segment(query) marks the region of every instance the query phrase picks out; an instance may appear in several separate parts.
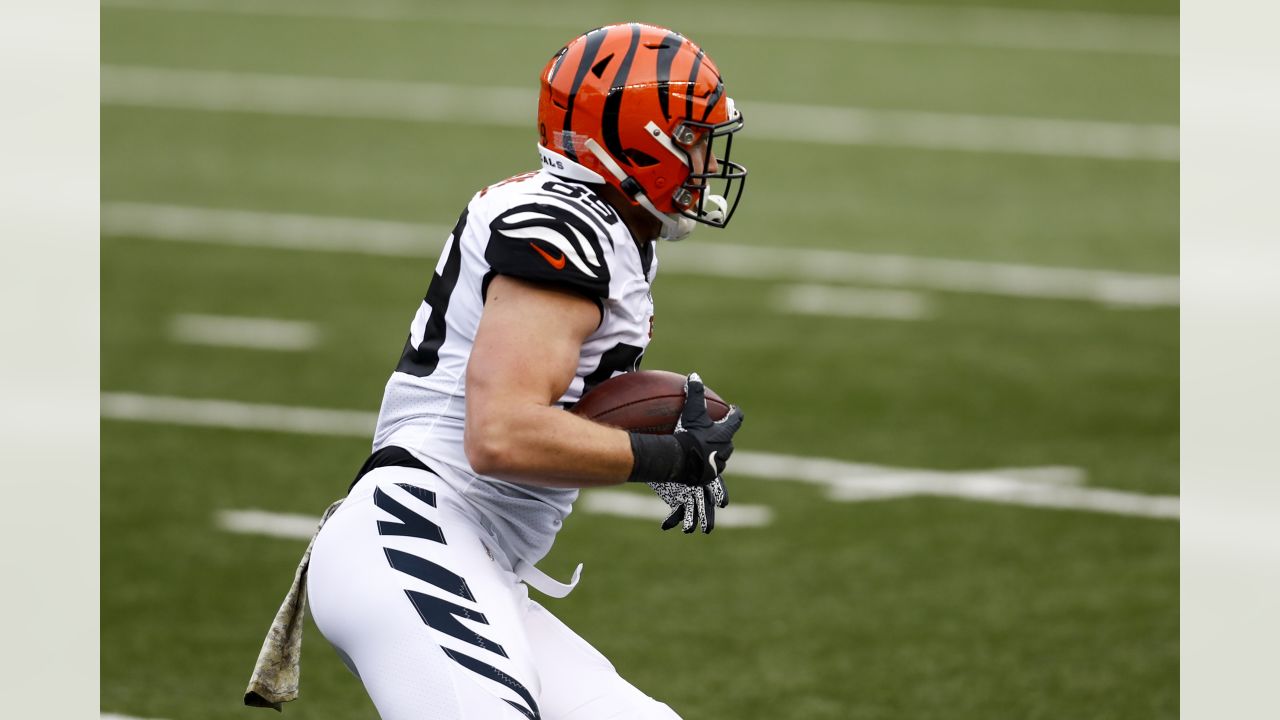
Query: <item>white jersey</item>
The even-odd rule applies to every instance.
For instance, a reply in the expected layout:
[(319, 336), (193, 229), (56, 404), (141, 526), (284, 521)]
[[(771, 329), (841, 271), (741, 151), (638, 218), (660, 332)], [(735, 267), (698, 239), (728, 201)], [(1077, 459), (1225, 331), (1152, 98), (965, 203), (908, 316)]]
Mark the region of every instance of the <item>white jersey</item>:
[(637, 369), (652, 333), (653, 303), (650, 288), (657, 266), (653, 241), (640, 248), (617, 213), (588, 187), (543, 171), (520, 175), (482, 190), (471, 199), (444, 247), (424, 299), (412, 322), (402, 357), (387, 383), (372, 448), (403, 447), (436, 471), (456, 491), (475, 505), (494, 526), (490, 529), (508, 554), (534, 564), (548, 552), (579, 491), (575, 489), (548, 488), (512, 483), (475, 473), (464, 452), (465, 375), (489, 282), (498, 274), (560, 286), (593, 299), (601, 309), (601, 323), (582, 345), (576, 375), (559, 402), (568, 407), (593, 386), (617, 374)]

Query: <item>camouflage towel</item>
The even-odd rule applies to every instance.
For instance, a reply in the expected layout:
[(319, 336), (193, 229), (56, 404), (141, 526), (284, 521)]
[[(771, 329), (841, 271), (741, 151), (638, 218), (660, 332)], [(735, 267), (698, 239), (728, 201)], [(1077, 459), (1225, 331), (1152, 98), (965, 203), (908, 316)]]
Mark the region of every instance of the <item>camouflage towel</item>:
[(343, 501), (338, 499), (326, 509), (298, 565), (293, 582), (272, 622), (259, 654), (244, 696), (245, 705), (253, 707), (269, 707), (282, 712), (282, 703), (297, 699), (299, 691), (301, 645), (306, 608), (306, 576), (315, 535)]

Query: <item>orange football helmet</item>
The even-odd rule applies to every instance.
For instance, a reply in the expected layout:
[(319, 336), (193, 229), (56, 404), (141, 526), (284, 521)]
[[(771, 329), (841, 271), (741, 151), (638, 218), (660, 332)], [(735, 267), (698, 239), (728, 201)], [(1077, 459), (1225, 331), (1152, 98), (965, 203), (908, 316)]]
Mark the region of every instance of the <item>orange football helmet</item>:
[[(552, 57), (542, 73), (538, 114), (539, 148), (543, 164), (552, 172), (575, 180), (610, 184), (663, 221), (662, 238), (675, 240), (689, 235), (695, 221), (719, 227), (727, 225), (739, 202), (747, 173), (745, 166), (730, 161), (733, 135), (744, 126), (742, 116), (726, 93), (718, 68), (696, 44), (673, 31), (637, 22), (600, 27), (577, 37)], [(723, 139), (723, 151), (716, 146)]]

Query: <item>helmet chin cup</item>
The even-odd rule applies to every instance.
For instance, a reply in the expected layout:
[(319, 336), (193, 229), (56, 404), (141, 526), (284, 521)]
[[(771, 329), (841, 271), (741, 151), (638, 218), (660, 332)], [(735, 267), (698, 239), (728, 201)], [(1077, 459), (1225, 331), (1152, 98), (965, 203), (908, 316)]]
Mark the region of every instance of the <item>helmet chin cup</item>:
[(671, 214), (662, 216), (662, 224), (658, 239), (673, 242), (679, 241), (688, 237), (698, 225), (695, 220), (679, 214)]
[(728, 202), (723, 196), (712, 194), (708, 194), (699, 213), (699, 218), (709, 224), (723, 226), (728, 213)]
[[(699, 224), (698, 220), (682, 214), (671, 214), (666, 216), (659, 239), (670, 241), (678, 241), (687, 238)], [(728, 212), (728, 202), (723, 196), (708, 194), (704, 200), (702, 209), (698, 214), (698, 219), (711, 225), (722, 225)]]

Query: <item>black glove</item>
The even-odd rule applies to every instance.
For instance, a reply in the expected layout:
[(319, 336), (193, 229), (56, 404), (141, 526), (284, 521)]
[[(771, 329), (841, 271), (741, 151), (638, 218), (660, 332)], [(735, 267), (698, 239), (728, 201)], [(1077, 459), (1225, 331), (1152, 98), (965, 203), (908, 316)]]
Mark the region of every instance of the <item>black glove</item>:
[(714, 509), (728, 504), (727, 492), (720, 477), (733, 450), (732, 437), (741, 426), (744, 416), (740, 408), (731, 405), (728, 415), (713, 423), (707, 411), (703, 384), (697, 373), (689, 374), (685, 388), (686, 400), (673, 436), (658, 436), (633, 433), (631, 437), (635, 460), (629, 481), (647, 482), (674, 511), (661, 526), (666, 530), (683, 521), (683, 532), (692, 532), (696, 523), (707, 534), (714, 528)]
[(735, 406), (731, 406), (729, 412), (720, 421), (712, 422), (707, 410), (704, 385), (697, 373), (691, 373), (687, 379), (685, 388), (686, 400), (674, 432), (674, 437), (680, 445), (684, 456), (684, 478), (675, 481), (693, 485), (703, 485), (711, 482), (721, 475), (733, 450), (732, 438), (741, 426), (744, 418), (742, 411)]

